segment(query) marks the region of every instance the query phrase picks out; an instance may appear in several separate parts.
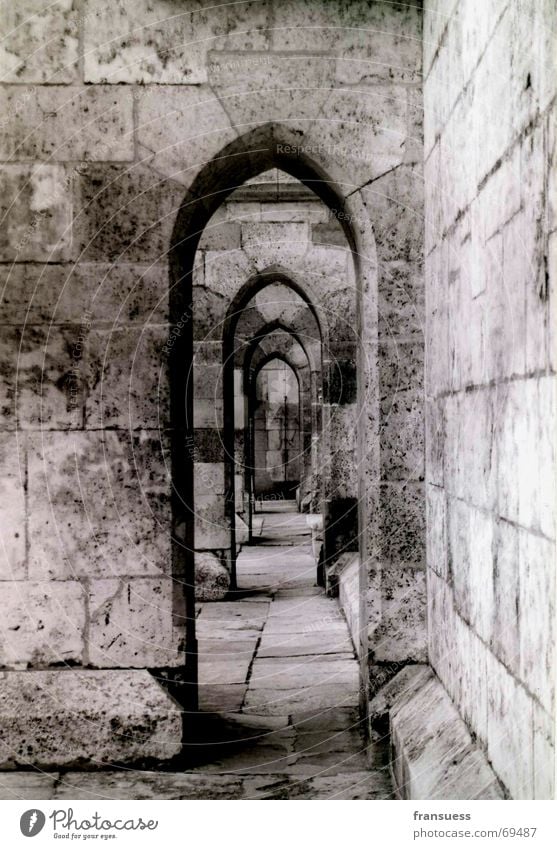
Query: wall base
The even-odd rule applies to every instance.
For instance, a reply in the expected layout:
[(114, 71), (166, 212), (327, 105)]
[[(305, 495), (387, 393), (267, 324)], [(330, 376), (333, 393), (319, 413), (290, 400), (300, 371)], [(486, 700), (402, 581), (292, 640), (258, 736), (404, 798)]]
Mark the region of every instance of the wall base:
[(3, 734), (0, 743), (0, 769), (6, 769), (30, 765), (45, 768), (59, 766), (100, 767), (109, 764), (140, 764), (150, 761), (167, 761), (180, 754), (182, 742), (182, 715), (179, 707), (146, 670), (100, 670), (65, 669), (44, 671), (4, 672), (0, 682), (0, 722)]
[(468, 729), (441, 683), (430, 667), (422, 665), (407, 666), (385, 686), (370, 703), (369, 714), (372, 733), (383, 728), (388, 715), (391, 741), (391, 766), (397, 794), (403, 799), (505, 799), (504, 791), (481, 749), (474, 743)]

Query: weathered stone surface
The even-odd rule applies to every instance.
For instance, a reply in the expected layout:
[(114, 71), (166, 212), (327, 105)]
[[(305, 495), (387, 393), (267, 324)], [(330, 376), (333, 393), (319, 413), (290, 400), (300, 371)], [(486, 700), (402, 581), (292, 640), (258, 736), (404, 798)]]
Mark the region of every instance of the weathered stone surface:
[(41, 770), (36, 771), (0, 772), (0, 798), (5, 800), (12, 799), (47, 800), (53, 798), (55, 784), (59, 777), (56, 773), (48, 773)]
[[(249, 3), (239, 8), (219, 10), (196, 0), (185, 9), (178, 9), (168, 0), (158, 3), (156, 8), (147, 0), (121, 2), (116, 10), (109, 11), (101, 2), (95, 0), (89, 4), (89, 12), (85, 17), (85, 78), (87, 82), (192, 84), (196, 85), (206, 81), (208, 67), (220, 68), (220, 56), (208, 57), (208, 51), (229, 49), (253, 51), (264, 50), (268, 45), (269, 3)], [(224, 70), (233, 75), (249, 60), (240, 55), (230, 67), (224, 66)], [(255, 63), (262, 60), (256, 56)]]
[(86, 330), (90, 324), (134, 324), (141, 323), (166, 324), (168, 320), (168, 269), (164, 263), (148, 265), (95, 263), (71, 264), (18, 263), (0, 267), (0, 284), (2, 288), (2, 299), (0, 303), (0, 323), (13, 325), (36, 324), (58, 325), (62, 324), (79, 325)]
[(2, 550), (0, 557), (0, 580), (20, 580), (26, 578), (26, 530), (25, 491), (26, 467), (25, 442), (14, 433), (0, 433), (0, 535)]
[(369, 631), (370, 642), (369, 647), (375, 661), (405, 661), (424, 662), (427, 658), (426, 593), (425, 572), (420, 568), (392, 566), (383, 568), (380, 576), (381, 596), (381, 614), (379, 622), (370, 624)]
[(1, 3), (0, 12), (0, 23), (4, 36), (0, 50), (0, 76), (3, 82), (52, 83), (65, 83), (75, 81), (78, 75), (78, 22), (80, 11), (71, 0), (60, 0), (54, 8), (48, 0), (23, 0), (15, 6), (8, 2)]
[(86, 406), (86, 423), (88, 428), (115, 427), (135, 429), (164, 427), (168, 423), (169, 411), (169, 399), (166, 348), (169, 330), (165, 327), (127, 327), (108, 330), (91, 330), (87, 347), (89, 385)]
[[(38, 160), (47, 159), (51, 162), (72, 160), (103, 161), (131, 161), (134, 157), (133, 120), (132, 111), (133, 100), (131, 91), (117, 92), (110, 88), (100, 87), (36, 86), (4, 88), (0, 92), (0, 108), (2, 113), (11, 115), (10, 132), (0, 138), (0, 158), (4, 160)], [(23, 112), (18, 106), (22, 101), (25, 105)], [(88, 168), (86, 164), (79, 168)]]
[(386, 561), (395, 565), (411, 564), (422, 565), (425, 559), (425, 540), (424, 489), (423, 484), (410, 482), (406, 483), (381, 483), (380, 491), (382, 508), (380, 518), (380, 542), (382, 556)]
[(151, 667), (178, 666), (184, 664), (184, 656), (180, 648), (185, 632), (184, 616), (178, 617), (181, 627), (173, 628), (173, 614), (179, 602), (174, 600), (174, 586), (171, 579), (136, 578), (130, 579), (102, 579), (90, 581), (89, 599), (88, 656), (90, 665), (98, 667)]
[(0, 713), (4, 730), (0, 750), (0, 761), (2, 768), (17, 766), (86, 766), (93, 767), (118, 763), (135, 764), (149, 759), (166, 760), (178, 754), (181, 747), (181, 714), (177, 705), (145, 670), (129, 671), (58, 670), (45, 672), (7, 672), (2, 674), (0, 696)]
[(169, 573), (171, 568), (169, 523), (170, 511), (165, 460), (168, 456), (159, 435), (146, 431), (131, 436), (116, 432), (53, 432), (29, 436), (29, 574), (31, 578), (106, 577)]
[(217, 557), (209, 552), (197, 552), (195, 556), (195, 567), (196, 587), (195, 591), (196, 601), (203, 602), (217, 601), (223, 599), (228, 591), (230, 584), (230, 576), (227, 569)]
[(172, 231), (176, 215), (183, 198), (184, 189), (174, 181), (158, 174), (142, 164), (131, 166), (91, 163), (84, 172), (74, 174), (75, 219), (74, 238), (75, 247), (82, 260), (88, 261), (128, 263), (143, 262), (148, 264), (166, 260), (171, 241)]
[(211, 799), (234, 800), (242, 797), (242, 778), (230, 775), (220, 776), (180, 772), (149, 772), (141, 770), (128, 774), (124, 771), (107, 771), (92, 773), (66, 772), (56, 787), (55, 798), (60, 799), (146, 800)]
[(404, 667), (380, 689), (368, 704), (368, 716), (371, 729), (382, 729), (384, 724), (388, 720), (389, 714), (394, 705), (401, 699), (408, 700), (426, 681), (434, 678), (434, 673), (429, 665), (413, 664)]
[(0, 239), (0, 258), (4, 261), (43, 261), (53, 262), (70, 258), (72, 241), (71, 226), (72, 222), (71, 181), (65, 166), (48, 164), (25, 165), (21, 164), (5, 164), (0, 173), (0, 195), (2, 199), (0, 213), (4, 223)]
[(28, 581), (4, 581), (1, 585), (5, 609), (0, 628), (0, 667), (37, 666), (52, 664), (74, 664), (83, 662), (83, 635), (86, 621), (85, 594), (83, 586), (77, 581), (34, 582)]
[(487, 672), (490, 683), (488, 698), (488, 756), (495, 769), (514, 799), (530, 799), (534, 797), (533, 774), (534, 776), (532, 747), (533, 731), (532, 701), (521, 686), (493, 656), (487, 654)]
[(403, 692), (390, 708), (390, 721), (394, 756), (393, 769), (397, 792), (404, 799), (504, 799), (502, 790), (482, 751), (474, 745), (467, 728), (438, 679), (425, 676), (419, 683), (419, 687)]

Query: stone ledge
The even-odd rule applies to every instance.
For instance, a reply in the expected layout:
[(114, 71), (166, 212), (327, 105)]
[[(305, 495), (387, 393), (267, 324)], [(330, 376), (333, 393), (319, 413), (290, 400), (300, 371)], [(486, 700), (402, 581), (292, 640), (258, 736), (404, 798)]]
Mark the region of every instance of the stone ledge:
[(3, 734), (0, 743), (0, 770), (23, 766), (56, 767), (96, 767), (111, 764), (140, 764), (152, 761), (166, 761), (180, 754), (182, 742), (182, 718), (180, 708), (146, 670), (106, 670), (63, 669), (47, 671), (5, 672), (0, 677), (0, 722)]
[(388, 710), (390, 721), (392, 772), (398, 798), (431, 800), (442, 799), (505, 799), (505, 793), (481, 749), (474, 743), (468, 729), (441, 683), (430, 668), (422, 666), (406, 667), (375, 698), (370, 705), (370, 716), (379, 716)]

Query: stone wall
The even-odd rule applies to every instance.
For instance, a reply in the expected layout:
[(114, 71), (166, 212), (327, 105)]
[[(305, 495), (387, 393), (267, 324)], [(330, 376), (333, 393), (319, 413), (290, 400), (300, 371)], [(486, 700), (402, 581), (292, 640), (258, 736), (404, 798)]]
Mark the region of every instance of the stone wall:
[(555, 343), (555, 97), (557, 82), (554, 3), (493, 0), (482, 5), (481, 14), (472, 0), (426, 2), (424, 27), (427, 338), (426, 342), (429, 659), (512, 798), (552, 798), (553, 792), (555, 536), (554, 513)]
[(254, 463), (255, 495), (271, 495), (275, 493), (284, 497), (294, 497), (296, 487), (300, 484), (301, 470), (301, 415), (298, 379), (293, 369), (285, 363), (278, 360), (272, 360), (261, 368), (256, 379), (256, 409), (254, 419)]
[[(299, 176), (324, 176), (315, 184), (353, 246), (357, 281), (357, 329), (363, 344), (344, 353), (343, 366), (350, 390), (346, 403), (358, 403), (358, 451), (363, 570), (369, 569), (372, 648), (378, 659), (424, 657), (423, 574), (424, 503), (421, 386), (422, 245), (421, 16), (418, 6), (386, 2), (326, 0), (266, 0), (217, 8), (192, 1), (123, 0), (116, 6), (91, 0), (55, 4), (26, 0), (26, 23), (19, 22), (19, 4), (2, 5), (5, 38), (0, 52), (1, 112), (10, 122), (2, 137), (0, 178), (1, 358), (2, 523), (8, 557), (2, 560), (3, 666), (20, 669), (63, 663), (121, 668), (173, 666), (183, 664), (184, 611), (182, 551), (194, 542), (190, 513), (172, 515), (172, 482), (175, 412), (184, 406), (170, 395), (177, 378), (167, 364), (191, 338), (187, 269), (179, 267), (183, 221), (205, 226), (218, 204), (213, 193), (276, 165)], [(315, 240), (330, 243), (330, 222), (322, 221), (313, 230)], [(218, 434), (208, 426), (205, 447), (209, 457)], [(258, 249), (254, 264), (266, 268), (265, 250)], [(194, 456), (180, 461), (188, 481)], [(286, 240), (298, 224), (284, 221)], [(254, 238), (266, 226), (253, 223)], [(174, 263), (169, 284), (169, 251)]]

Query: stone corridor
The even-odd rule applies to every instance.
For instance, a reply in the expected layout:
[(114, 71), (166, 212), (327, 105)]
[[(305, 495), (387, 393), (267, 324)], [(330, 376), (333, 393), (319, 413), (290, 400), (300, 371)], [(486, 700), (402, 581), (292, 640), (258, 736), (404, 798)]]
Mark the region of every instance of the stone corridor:
[(266, 505), (266, 512), (256, 514), (255, 544), (243, 548), (238, 559), (238, 589), (226, 600), (200, 604), (198, 614), (200, 715), (185, 753), (185, 770), (178, 772), (120, 771), (1, 774), (0, 787), (3, 794), (21, 798), (216, 799), (393, 799), (387, 741), (366, 745), (358, 707), (358, 664), (346, 622), (338, 604), (316, 585), (315, 561), (312, 555), (306, 515), (293, 512), (291, 504)]

